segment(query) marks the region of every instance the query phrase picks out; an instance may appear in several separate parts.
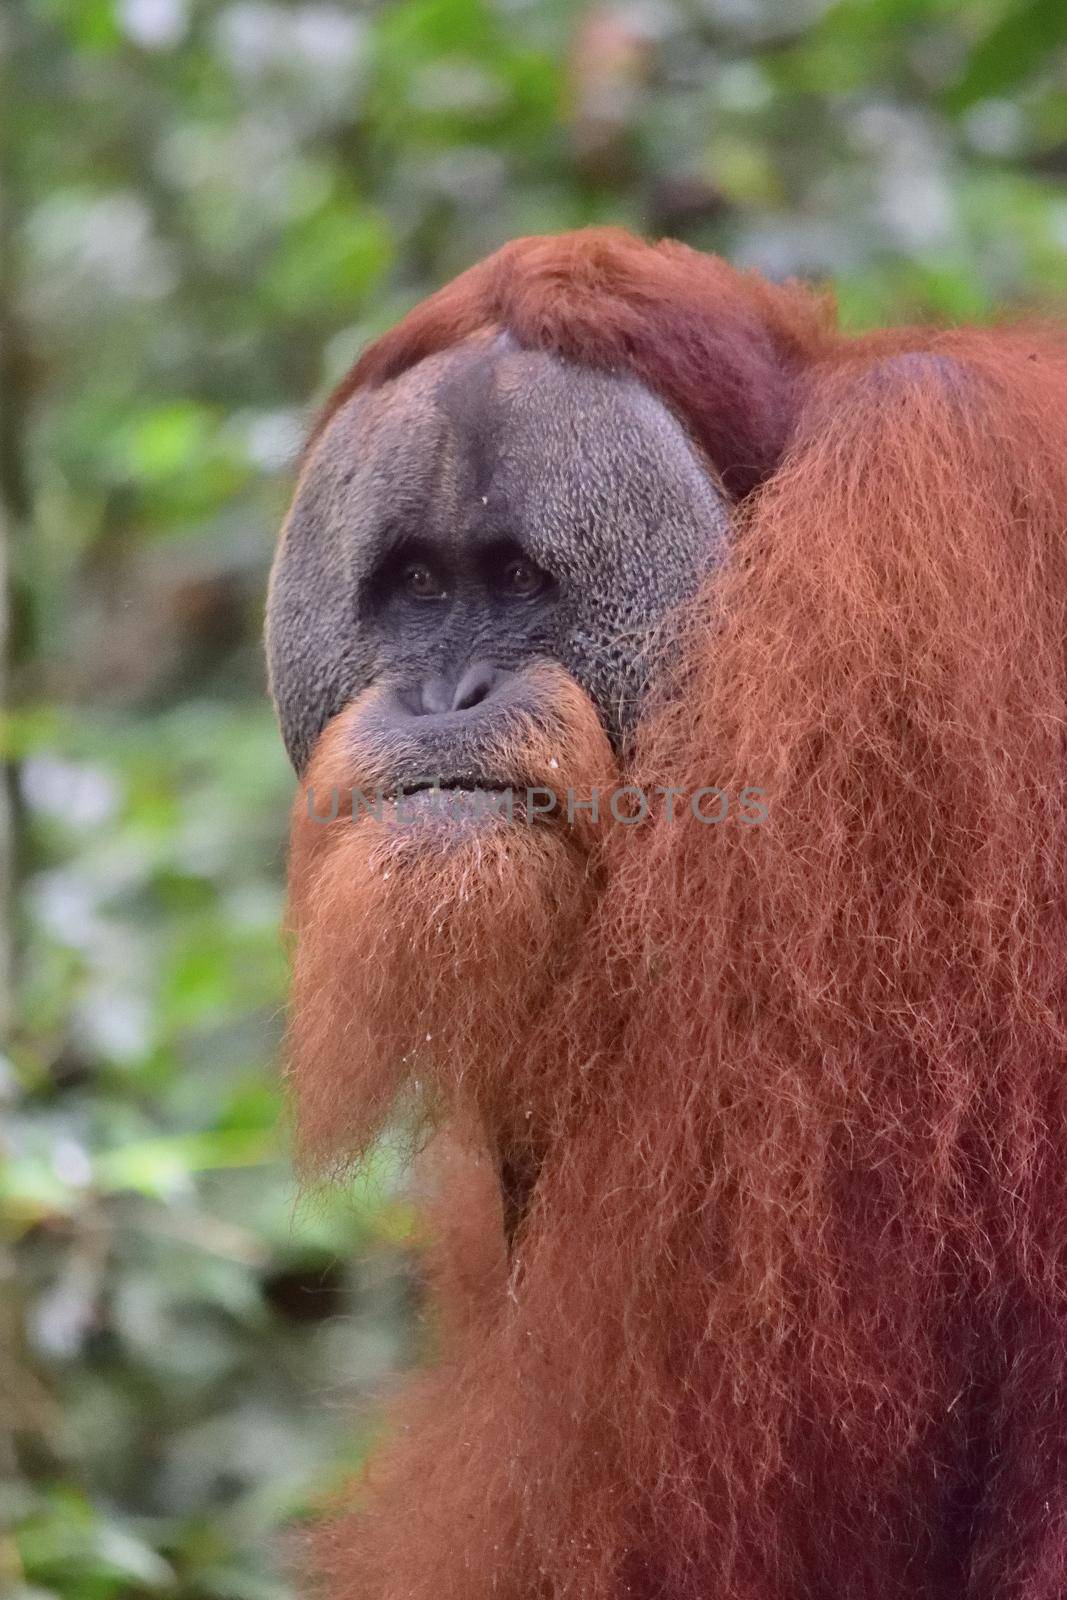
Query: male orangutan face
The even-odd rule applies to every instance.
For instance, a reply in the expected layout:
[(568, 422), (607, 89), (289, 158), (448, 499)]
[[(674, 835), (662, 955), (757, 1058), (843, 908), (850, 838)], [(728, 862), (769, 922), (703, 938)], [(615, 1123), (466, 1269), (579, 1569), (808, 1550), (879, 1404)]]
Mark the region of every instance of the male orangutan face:
[(635, 380), (572, 366), (550, 355), (521, 351), (506, 335), (482, 336), (427, 360), (380, 388), (359, 391), (334, 415), (307, 462), (276, 563), (269, 612), (270, 673), (288, 750), (300, 773), (330, 718), (362, 696), (352, 736), (372, 749), (380, 778), (394, 786), (438, 775), (447, 787), (508, 783), (521, 775), (498, 764), (502, 744), (550, 711), (528, 673), (532, 663), (556, 663), (584, 689), (614, 745), (631, 729), (654, 661), (657, 626), (715, 559), (726, 530), (725, 498), (705, 461), (664, 406)]

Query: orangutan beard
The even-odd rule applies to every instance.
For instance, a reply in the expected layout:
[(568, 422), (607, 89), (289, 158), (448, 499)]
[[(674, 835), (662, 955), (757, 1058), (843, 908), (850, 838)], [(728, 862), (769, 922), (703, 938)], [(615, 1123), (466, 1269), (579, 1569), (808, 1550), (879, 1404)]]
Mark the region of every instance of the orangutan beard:
[[(381, 784), (381, 753), (360, 743), (371, 691), (335, 718), (321, 737), (294, 810), (289, 922), (296, 936), (289, 1049), (299, 1157), (306, 1168), (335, 1170), (357, 1160), (405, 1090), (416, 1127), (472, 1112), (495, 1145), (515, 1150), (535, 1139), (534, 1112), (523, 1101), (523, 1087), (537, 1067), (529, 1060), (534, 1020), (572, 962), (599, 892), (597, 829), (586, 807), (558, 807), (553, 817), (528, 816), (524, 796), (453, 790), (402, 796), (367, 808), (359, 797)], [(505, 753), (508, 767), (528, 787), (578, 797), (612, 778), (613, 757), (591, 702), (563, 672), (540, 668), (554, 716), (531, 722)], [(315, 814), (328, 791), (334, 798), (329, 821)]]

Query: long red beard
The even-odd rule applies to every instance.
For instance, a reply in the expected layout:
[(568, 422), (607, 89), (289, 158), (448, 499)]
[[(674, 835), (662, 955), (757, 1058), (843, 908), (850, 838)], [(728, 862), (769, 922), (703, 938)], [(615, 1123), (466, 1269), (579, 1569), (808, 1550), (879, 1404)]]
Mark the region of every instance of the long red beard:
[[(524, 795), (516, 793), (513, 819), (487, 811), (484, 797), (419, 795), (352, 814), (351, 789), (372, 795), (379, 772), (375, 752), (359, 750), (359, 726), (366, 695), (337, 717), (322, 736), (294, 809), (289, 921), (297, 937), (289, 1050), (300, 1154), (305, 1165), (330, 1168), (348, 1164), (362, 1152), (404, 1090), (412, 1091), (410, 1110), (424, 1122), (437, 1123), (445, 1110), (473, 1112), (494, 1142), (518, 1146), (537, 1136), (537, 1119), (527, 1091), (543, 1089), (543, 1074), (530, 1056), (532, 1019), (559, 985), (590, 915), (598, 880), (598, 828), (580, 806), (573, 820), (524, 821)], [(540, 668), (560, 717), (558, 738), (531, 727), (509, 763), (531, 785), (580, 797), (613, 781), (614, 761), (592, 704), (563, 671)]]

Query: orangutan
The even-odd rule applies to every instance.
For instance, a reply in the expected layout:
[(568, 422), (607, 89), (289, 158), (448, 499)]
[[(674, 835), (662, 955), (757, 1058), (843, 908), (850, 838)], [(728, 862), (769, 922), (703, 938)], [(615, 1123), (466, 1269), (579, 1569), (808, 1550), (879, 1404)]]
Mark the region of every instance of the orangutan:
[(1065, 1600), (1067, 1557), (1067, 343), (1055, 327), (839, 333), (830, 298), (796, 283), (777, 285), (685, 247), (597, 229), (512, 243), (433, 296), (367, 350), (329, 402), (310, 442), (272, 576), (268, 636), (272, 692), (300, 785), (293, 816), (291, 1085), (304, 1164), (333, 1172), (359, 1160), (389, 1116), (452, 1141), (436, 1215), (440, 1259), (433, 1357), (391, 1410), (384, 1443), (316, 1542), (311, 1581), (334, 1600)]

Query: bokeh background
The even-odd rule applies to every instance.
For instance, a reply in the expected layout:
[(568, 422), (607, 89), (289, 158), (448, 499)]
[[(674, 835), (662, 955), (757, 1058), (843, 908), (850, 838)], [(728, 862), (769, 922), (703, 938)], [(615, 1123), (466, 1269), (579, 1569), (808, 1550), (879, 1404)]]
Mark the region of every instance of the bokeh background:
[(4, 0), (0, 15), (0, 521), (5, 538), (2, 856), (6, 1049), (0, 1060), (0, 1593), (67, 1600), (282, 1600), (293, 1593), (278, 1538), (356, 1464), (375, 1428), (374, 1392), (418, 1353), (419, 1270), (401, 1172), (385, 1144), (368, 1179), (345, 1194), (298, 1204), (286, 1160), (277, 1079), (286, 960), (278, 931), (290, 776), (271, 720), (259, 640), (267, 565), (309, 411), (369, 338), (432, 288), (511, 235), (610, 220), (710, 247), (772, 274), (834, 279), (848, 326), (914, 318), (976, 319), (1063, 302), (1067, 240), (1067, 11), (1062, 0), (668, 0), (410, 0), (366, 6), (331, 0)]

